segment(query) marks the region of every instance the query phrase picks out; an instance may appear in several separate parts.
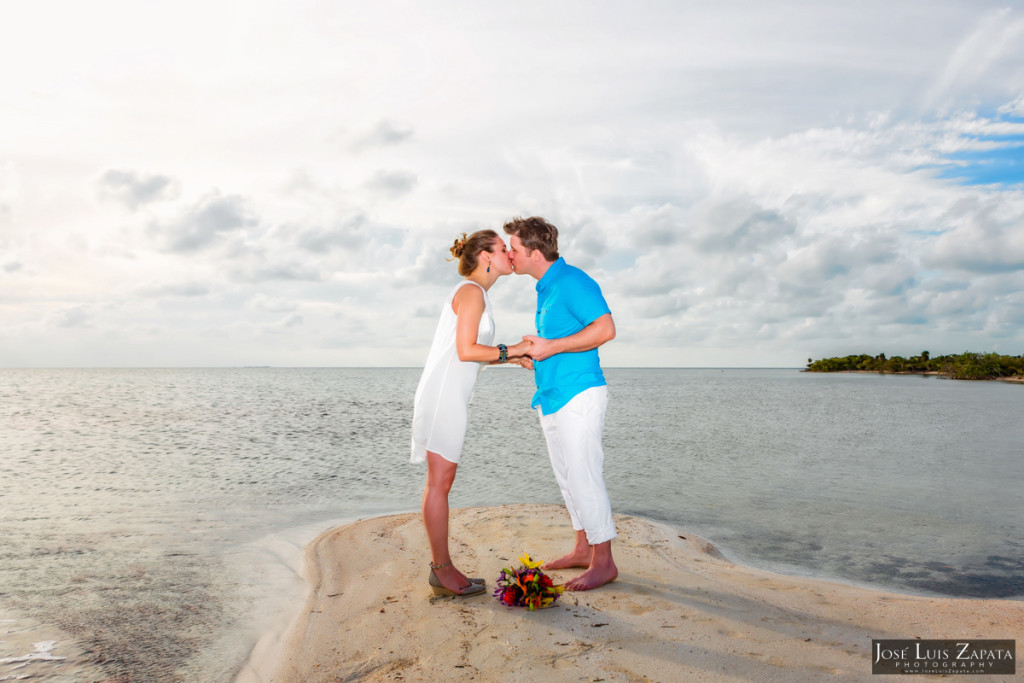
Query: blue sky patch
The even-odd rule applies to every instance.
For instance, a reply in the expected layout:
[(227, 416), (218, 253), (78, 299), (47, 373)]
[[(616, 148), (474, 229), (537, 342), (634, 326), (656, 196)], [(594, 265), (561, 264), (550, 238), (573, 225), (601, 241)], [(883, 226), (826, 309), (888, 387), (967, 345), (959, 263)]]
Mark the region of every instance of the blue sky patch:
[[(1024, 135), (996, 136), (992, 135), (972, 136), (968, 139), (980, 142), (997, 142), (1000, 146), (993, 149), (961, 151), (947, 155), (947, 159), (951, 162), (940, 171), (939, 177), (956, 180), (965, 185), (1009, 185), (1024, 184)], [(1012, 123), (1024, 123), (1024, 119), (1013, 117), (997, 117), (1002, 121)]]

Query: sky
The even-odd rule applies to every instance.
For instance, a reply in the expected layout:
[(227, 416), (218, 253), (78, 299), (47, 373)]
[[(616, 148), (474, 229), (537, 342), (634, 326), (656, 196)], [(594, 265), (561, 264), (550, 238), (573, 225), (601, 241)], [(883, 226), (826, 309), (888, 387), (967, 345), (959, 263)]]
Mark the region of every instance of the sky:
[[(855, 354), (1024, 353), (1024, 5), (983, 0), (638, 2), (355, 2), (183, 0), (173, 3), (39, 1), (0, 8), (0, 367), (422, 366), (444, 298), (459, 278), (447, 250), (460, 233), (495, 228), (514, 216), (541, 215), (560, 228), (560, 254), (598, 280), (613, 312), (619, 335), (600, 352), (606, 366), (802, 367), (808, 359)], [(534, 279), (509, 275), (490, 289), (500, 342), (533, 333)]]

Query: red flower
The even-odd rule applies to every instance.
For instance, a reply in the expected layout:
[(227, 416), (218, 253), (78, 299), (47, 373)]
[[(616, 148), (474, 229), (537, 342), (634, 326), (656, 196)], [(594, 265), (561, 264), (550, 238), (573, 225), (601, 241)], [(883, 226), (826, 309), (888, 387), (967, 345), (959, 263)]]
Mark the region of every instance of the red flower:
[(515, 569), (510, 568), (502, 569), (497, 581), (497, 587), (494, 593), (495, 598), (508, 606), (525, 606), (531, 611), (550, 605), (555, 602), (563, 591), (562, 586), (555, 586), (553, 580), (539, 569), (540, 563), (531, 559), (527, 554), (520, 558), (525, 565)]

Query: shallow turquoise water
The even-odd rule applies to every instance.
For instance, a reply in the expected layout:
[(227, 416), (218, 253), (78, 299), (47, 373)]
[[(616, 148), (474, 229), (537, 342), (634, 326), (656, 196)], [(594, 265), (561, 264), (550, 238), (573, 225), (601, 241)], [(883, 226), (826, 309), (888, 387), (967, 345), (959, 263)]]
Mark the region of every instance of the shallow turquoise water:
[[(293, 569), (302, 545), (326, 527), (343, 520), (418, 508), (424, 470), (407, 462), (412, 400), (418, 369), (262, 369), (0, 370), (0, 618), (58, 641), (79, 643), (84, 651), (69, 662), (32, 662), (30, 669), (55, 679), (77, 664), (136, 679), (229, 680), (265, 624), (258, 615), (293, 598), (299, 589)], [(806, 374), (793, 370), (611, 370), (607, 371), (611, 397), (606, 430), (606, 477), (615, 512), (648, 516), (709, 538), (733, 560), (772, 569), (906, 591), (982, 597), (1024, 596), (1024, 496), (1023, 386), (902, 376)], [(483, 372), (471, 407), (470, 430), (451, 502), (455, 506), (532, 502), (560, 503), (535, 415), (528, 408), (533, 382), (527, 371), (497, 367)]]

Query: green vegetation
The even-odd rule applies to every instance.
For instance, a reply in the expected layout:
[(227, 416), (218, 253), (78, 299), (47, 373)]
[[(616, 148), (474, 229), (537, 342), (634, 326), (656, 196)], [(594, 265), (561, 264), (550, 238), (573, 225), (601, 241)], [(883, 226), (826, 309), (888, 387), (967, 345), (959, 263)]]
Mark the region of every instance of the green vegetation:
[(874, 356), (862, 354), (816, 360), (808, 359), (807, 372), (841, 372), (858, 371), (888, 373), (936, 373), (955, 379), (993, 379), (1024, 374), (1024, 356), (1009, 356), (992, 353), (979, 353), (965, 352), (961, 354), (931, 357), (928, 351), (922, 351), (920, 355), (909, 358), (898, 356), (887, 358), (884, 353)]

